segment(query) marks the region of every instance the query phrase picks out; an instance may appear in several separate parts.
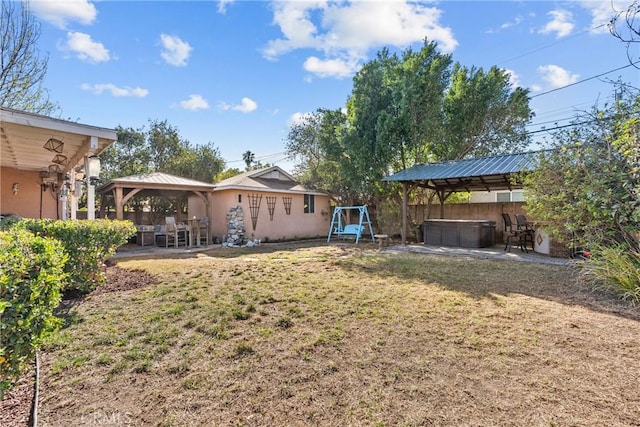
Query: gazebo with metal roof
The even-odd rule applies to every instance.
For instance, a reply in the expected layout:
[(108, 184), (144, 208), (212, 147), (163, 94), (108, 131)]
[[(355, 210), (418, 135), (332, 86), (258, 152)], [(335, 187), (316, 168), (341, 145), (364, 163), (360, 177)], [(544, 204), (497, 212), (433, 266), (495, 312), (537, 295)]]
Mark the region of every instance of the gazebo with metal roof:
[(114, 198), (116, 210), (116, 219), (124, 219), (124, 207), (129, 200), (135, 195), (144, 196), (150, 196), (152, 195), (170, 198), (177, 197), (186, 193), (195, 194), (203, 200), (207, 213), (210, 203), (210, 198), (214, 188), (214, 184), (198, 181), (158, 172), (150, 173), (118, 178), (111, 180), (96, 190), (102, 196), (101, 209), (101, 216), (104, 216), (105, 198), (110, 195)]
[(441, 206), (441, 218), (443, 214), (443, 203), (451, 194), (458, 192), (511, 190), (522, 188), (521, 173), (533, 168), (537, 157), (535, 152), (522, 153), (508, 154), (472, 159), (457, 160), (426, 164), (415, 165), (383, 179), (387, 182), (401, 182), (403, 186), (402, 223), (402, 244), (406, 244), (406, 240), (408, 201), (408, 194), (410, 186), (416, 186), (431, 189), (437, 193)]

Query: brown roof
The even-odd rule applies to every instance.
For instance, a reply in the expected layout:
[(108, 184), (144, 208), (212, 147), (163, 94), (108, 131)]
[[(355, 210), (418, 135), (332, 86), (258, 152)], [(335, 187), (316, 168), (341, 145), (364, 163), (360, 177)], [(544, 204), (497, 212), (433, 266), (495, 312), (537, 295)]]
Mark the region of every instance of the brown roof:
[(154, 172), (152, 173), (142, 174), (112, 179), (110, 182), (117, 183), (146, 184), (157, 184), (174, 185), (195, 187), (212, 188), (213, 184), (185, 178), (159, 172)]
[(249, 171), (226, 179), (215, 184), (215, 191), (234, 189), (271, 191), (278, 192), (289, 192), (313, 194), (327, 194), (322, 192), (311, 190), (298, 183), (289, 173), (277, 166)]

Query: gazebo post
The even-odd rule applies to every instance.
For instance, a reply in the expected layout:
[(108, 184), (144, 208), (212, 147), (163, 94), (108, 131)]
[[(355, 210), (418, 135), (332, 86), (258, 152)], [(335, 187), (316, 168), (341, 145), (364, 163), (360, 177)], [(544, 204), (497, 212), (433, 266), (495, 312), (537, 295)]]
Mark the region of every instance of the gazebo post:
[(113, 190), (115, 190), (115, 197), (116, 217), (117, 220), (123, 220), (124, 218), (123, 201), (123, 191), (122, 187), (117, 187)]
[(408, 220), (407, 216), (408, 210), (408, 196), (409, 184), (407, 181), (403, 181), (402, 186), (403, 184), (402, 207), (402, 220), (401, 241), (402, 245), (407, 245), (407, 236)]

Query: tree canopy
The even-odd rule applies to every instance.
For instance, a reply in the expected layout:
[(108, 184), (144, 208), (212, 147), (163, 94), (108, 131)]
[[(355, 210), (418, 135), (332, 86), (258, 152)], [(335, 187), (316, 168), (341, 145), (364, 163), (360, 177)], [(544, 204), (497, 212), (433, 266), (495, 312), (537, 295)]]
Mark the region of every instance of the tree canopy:
[(640, 96), (635, 96), (600, 109), (594, 109), (576, 118), (576, 126), (555, 132), (551, 150), (542, 152), (537, 168), (527, 176), (525, 188), (528, 194), (526, 209), (537, 220), (545, 222), (545, 227), (555, 235), (556, 239), (570, 244), (575, 232), (583, 245), (590, 247), (622, 243), (629, 244), (635, 250), (640, 250), (637, 234), (640, 230), (640, 146), (637, 141), (640, 134)]
[(507, 71), (494, 67), (488, 70), (454, 64), (451, 56), (440, 53), (435, 43), (426, 41), (418, 51), (408, 49), (400, 54), (391, 53), (387, 48), (380, 50), (375, 59), (365, 64), (354, 77), (352, 91), (346, 103), (346, 111), (319, 109), (291, 127), (287, 141), (287, 151), (298, 161), (296, 172), (306, 185), (330, 192), (339, 199), (369, 203), (381, 196), (389, 195), (396, 190), (380, 181), (383, 177), (419, 163), (448, 160), (518, 151), (527, 146), (529, 141), (524, 127), (532, 117), (527, 90), (512, 87)]
[(537, 168), (527, 176), (525, 185), (528, 195), (525, 207), (532, 217), (544, 224), (544, 228), (559, 241), (571, 246), (586, 248), (591, 255), (588, 261), (582, 264), (585, 279), (598, 287), (611, 290), (636, 303), (640, 302), (640, 97), (636, 94), (600, 110), (595, 109), (579, 117), (572, 129), (558, 131), (554, 136), (555, 141), (551, 150), (543, 153)]
[(214, 177), (224, 169), (224, 162), (217, 147), (212, 143), (201, 145), (193, 145), (179, 135), (179, 130), (165, 121), (150, 120), (148, 130), (141, 128), (137, 129), (117, 127), (118, 140), (100, 154), (104, 170), (103, 177), (108, 180), (114, 178), (152, 172), (163, 172), (204, 182), (214, 182)]
[(0, 7), (0, 105), (6, 107), (40, 114), (49, 115), (58, 110), (58, 106), (49, 100), (48, 92), (41, 86), (47, 71), (48, 55), (41, 55), (36, 46), (38, 40), (40, 36), (40, 25), (30, 12), (29, 1), (2, 1)]

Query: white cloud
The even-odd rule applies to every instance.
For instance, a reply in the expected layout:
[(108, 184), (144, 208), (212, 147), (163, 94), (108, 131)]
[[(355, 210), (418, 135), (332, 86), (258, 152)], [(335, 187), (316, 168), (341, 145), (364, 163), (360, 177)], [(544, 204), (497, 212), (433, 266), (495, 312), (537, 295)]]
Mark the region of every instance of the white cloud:
[(398, 0), (389, 2), (377, 1), (327, 1), (321, 0), (304, 2), (294, 1), (273, 1), (274, 17), (274, 24), (278, 26), (283, 34), (282, 38), (269, 41), (262, 53), (268, 60), (298, 49), (315, 49), (324, 53), (326, 57), (307, 60), (307, 67), (317, 66), (319, 74), (325, 73), (327, 67), (335, 67), (342, 57), (343, 64), (350, 64), (363, 58), (369, 50), (384, 46), (406, 47), (413, 43), (420, 42), (426, 38), (430, 41), (436, 41), (443, 52), (452, 52), (458, 43), (454, 37), (451, 29), (440, 24), (441, 10), (416, 2), (405, 0)]
[(194, 94), (190, 95), (188, 100), (182, 101), (181, 100), (180, 105), (183, 109), (195, 111), (203, 109), (208, 109), (209, 105), (207, 101), (201, 95)]
[(495, 34), (499, 33), (503, 30), (506, 30), (512, 27), (518, 26), (522, 21), (523, 23), (523, 18), (520, 16), (516, 16), (513, 21), (509, 21), (502, 24), (499, 28), (500, 29), (491, 29), (487, 30), (488, 35), (489, 34)]
[(309, 72), (314, 74), (321, 78), (330, 77), (344, 78), (352, 75), (361, 67), (356, 60), (330, 59), (323, 60), (311, 55), (304, 63), (304, 69)]
[(570, 35), (575, 26), (573, 22), (573, 16), (570, 12), (563, 10), (552, 10), (546, 14), (551, 16), (552, 20), (539, 30), (540, 33), (547, 34), (555, 33), (557, 39)]
[(580, 76), (577, 74), (572, 74), (568, 71), (557, 65), (549, 64), (550, 65), (539, 66), (537, 70), (539, 74), (541, 74), (544, 81), (548, 83), (551, 88), (556, 88), (561, 87), (577, 82)]
[(168, 64), (176, 66), (186, 66), (192, 47), (186, 42), (177, 37), (164, 34), (160, 36), (163, 49), (161, 53), (161, 56)]
[(227, 13), (226, 12), (227, 6), (235, 2), (235, 0), (218, 0), (218, 13), (223, 14)]
[(132, 88), (127, 86), (123, 87), (119, 87), (110, 83), (94, 84), (93, 85), (85, 83), (80, 86), (84, 90), (92, 92), (95, 94), (101, 94), (106, 91), (111, 93), (112, 96), (117, 97), (136, 97), (140, 98), (148, 96), (149, 90), (138, 87)]
[(594, 33), (608, 33), (607, 23), (618, 13), (627, 9), (632, 4), (631, 0), (609, 0), (605, 1), (599, 0), (583, 0), (579, 3), (583, 8), (589, 11), (592, 17), (592, 21), (591, 26)]
[(35, 16), (60, 28), (66, 28), (67, 24), (71, 22), (76, 22), (85, 25), (91, 25), (95, 20), (97, 15), (97, 11), (94, 5), (86, 0), (66, 0), (62, 1), (46, 0), (31, 0), (30, 7)]
[(258, 106), (256, 102), (249, 98), (243, 97), (241, 101), (241, 104), (237, 105), (230, 105), (225, 103), (221, 103), (221, 108), (224, 110), (229, 110), (238, 111), (246, 114), (252, 112), (256, 110)]
[(312, 116), (312, 113), (308, 112), (305, 113), (297, 112), (290, 116), (287, 122), (287, 126), (290, 127), (294, 125), (302, 125), (305, 123), (306, 119)]
[(91, 36), (89, 34), (78, 32), (69, 32), (67, 35), (67, 40), (65, 44), (61, 46), (61, 49), (74, 52), (79, 59), (93, 63), (105, 62), (111, 60), (109, 50), (105, 48), (103, 44), (92, 40)]

